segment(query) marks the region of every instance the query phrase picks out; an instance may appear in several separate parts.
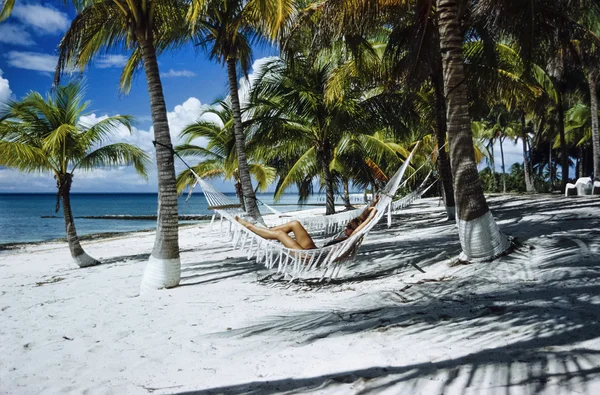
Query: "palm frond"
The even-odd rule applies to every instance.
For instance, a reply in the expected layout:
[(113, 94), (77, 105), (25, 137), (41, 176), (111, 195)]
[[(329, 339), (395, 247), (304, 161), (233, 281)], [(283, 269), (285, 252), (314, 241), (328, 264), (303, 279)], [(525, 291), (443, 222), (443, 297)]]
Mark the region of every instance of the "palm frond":
[(79, 168), (83, 170), (91, 170), (100, 167), (111, 167), (133, 165), (137, 173), (145, 179), (147, 179), (147, 168), (150, 163), (150, 158), (146, 152), (139, 148), (125, 143), (113, 143), (99, 148), (89, 153), (77, 163), (74, 166), (74, 170)]

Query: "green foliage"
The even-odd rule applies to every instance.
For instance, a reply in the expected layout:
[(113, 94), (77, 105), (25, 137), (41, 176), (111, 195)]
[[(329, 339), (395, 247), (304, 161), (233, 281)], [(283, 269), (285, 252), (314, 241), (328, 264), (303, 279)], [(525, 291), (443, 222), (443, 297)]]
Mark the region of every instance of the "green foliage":
[(319, 176), (323, 188), (327, 188), (326, 179), (330, 176), (339, 184), (346, 178), (352, 178), (355, 185), (375, 184), (377, 180), (373, 165), (383, 169), (384, 174), (397, 167), (400, 161), (398, 154), (406, 154), (406, 149), (390, 139), (391, 135), (384, 130), (376, 131), (369, 110), (353, 82), (352, 73), (344, 71), (345, 79), (340, 78), (339, 63), (343, 69), (349, 67), (338, 54), (332, 58), (332, 52), (323, 52), (311, 58), (299, 55), (287, 62), (281, 59), (275, 59), (264, 65), (255, 82), (251, 93), (252, 123), (252, 139), (257, 143), (249, 146), (249, 150), (266, 162), (277, 164), (280, 177), (275, 197), (279, 198), (288, 187), (294, 185), (299, 189), (302, 201), (312, 192), (312, 180)]
[(114, 1), (90, 0), (77, 3), (78, 13), (59, 45), (59, 57), (54, 81), (55, 85), (59, 84), (62, 71), (82, 70), (100, 54), (104, 53), (128, 51), (130, 56), (123, 70), (120, 81), (122, 90), (128, 93), (135, 73), (141, 69), (142, 53), (142, 45), (153, 50), (155, 55), (171, 49), (179, 48), (191, 39), (189, 25), (186, 18), (189, 2), (182, 0), (142, 0)]
[[(184, 156), (202, 159), (191, 168), (202, 178), (218, 178), (233, 179), (236, 183), (240, 183), (237, 157), (233, 127), (233, 114), (229, 101), (223, 100), (205, 109), (204, 113), (218, 116), (219, 122), (199, 120), (185, 128), (181, 133), (184, 143), (174, 148), (177, 153)], [(276, 169), (259, 162), (249, 164), (250, 174), (255, 178), (259, 190), (264, 191), (273, 183), (276, 177)], [(187, 188), (191, 190), (196, 181), (195, 177), (190, 170), (186, 169), (177, 175), (177, 190), (180, 194)], [(252, 141), (247, 142), (252, 145)]]
[(71, 83), (65, 86), (58, 87), (53, 94), (45, 97), (36, 92), (31, 92), (22, 101), (10, 101), (5, 112), (0, 118), (0, 165), (18, 169), (24, 172), (50, 172), (59, 177), (65, 174), (72, 174), (77, 170), (91, 170), (95, 168), (133, 165), (140, 176), (147, 178), (146, 168), (149, 162), (149, 156), (139, 148), (125, 143), (116, 143), (104, 145), (120, 126), (131, 131), (132, 116), (116, 116), (107, 118), (93, 125), (85, 125), (80, 120), (90, 103), (83, 101), (84, 91), (79, 83)]
[(223, 64), (229, 59), (236, 59), (245, 75), (247, 75), (252, 63), (252, 44), (265, 39), (273, 42), (295, 12), (295, 3), (291, 0), (192, 0), (187, 17), (191, 22), (192, 36), (197, 45), (205, 49), (208, 53), (210, 59), (216, 60)]
[(15, 0), (3, 0), (3, 2), (0, 8), (0, 22), (4, 20), (9, 17), (11, 13), (15, 3)]

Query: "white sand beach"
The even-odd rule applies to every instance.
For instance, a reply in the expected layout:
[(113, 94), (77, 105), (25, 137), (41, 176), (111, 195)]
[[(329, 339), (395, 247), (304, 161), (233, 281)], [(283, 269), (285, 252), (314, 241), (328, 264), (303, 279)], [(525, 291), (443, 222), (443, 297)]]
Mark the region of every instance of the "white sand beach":
[(599, 198), (509, 195), (487, 199), (502, 230), (524, 243), (515, 252), (489, 263), (450, 265), (461, 250), (455, 225), (444, 220), (444, 207), (435, 199), (420, 200), (393, 218), (391, 229), (381, 221), (366, 239), (356, 262), (331, 284), (289, 283), (266, 278), (270, 272), (233, 249), (218, 233), (210, 233), (207, 224), (181, 229), (182, 286), (139, 298), (140, 280), (155, 238), (152, 231), (84, 242), (85, 250), (105, 264), (81, 270), (73, 264), (66, 243), (46, 243), (0, 253), (0, 393), (15, 394), (216, 394), (220, 393), (435, 394), (600, 394), (600, 202)]

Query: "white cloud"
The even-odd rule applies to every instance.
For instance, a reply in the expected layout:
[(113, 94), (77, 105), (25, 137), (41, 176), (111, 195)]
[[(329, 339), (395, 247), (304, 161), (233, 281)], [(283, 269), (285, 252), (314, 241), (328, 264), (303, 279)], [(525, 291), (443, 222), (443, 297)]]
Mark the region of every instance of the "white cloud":
[(193, 77), (197, 74), (193, 72), (188, 70), (176, 70), (170, 69), (168, 72), (160, 74), (162, 78), (179, 77)]
[(98, 58), (95, 62), (96, 67), (100, 68), (123, 67), (127, 63), (128, 57), (123, 55), (109, 55)]
[(246, 106), (251, 87), (257, 78), (257, 74), (260, 72), (267, 62), (271, 61), (279, 57), (265, 57), (257, 59), (253, 62), (252, 69), (247, 78), (241, 78), (239, 81), (239, 86), (238, 93), (240, 100), (240, 104), (242, 108)]
[(0, 104), (11, 97), (12, 93), (11, 89), (10, 88), (8, 79), (2, 78), (3, 73), (1, 69), (0, 70)]
[(7, 54), (8, 63), (10, 66), (23, 69), (47, 72), (54, 72), (56, 68), (58, 60), (57, 56), (42, 53), (12, 51)]
[(13, 11), (12, 16), (19, 20), (23, 23), (35, 29), (36, 32), (55, 34), (61, 33), (67, 30), (69, 26), (69, 20), (68, 15), (53, 8), (40, 5), (28, 4), (17, 4)]
[(35, 43), (31, 37), (31, 35), (20, 26), (15, 25), (7, 23), (0, 23), (0, 43), (13, 45), (26, 46), (31, 46), (35, 44)]

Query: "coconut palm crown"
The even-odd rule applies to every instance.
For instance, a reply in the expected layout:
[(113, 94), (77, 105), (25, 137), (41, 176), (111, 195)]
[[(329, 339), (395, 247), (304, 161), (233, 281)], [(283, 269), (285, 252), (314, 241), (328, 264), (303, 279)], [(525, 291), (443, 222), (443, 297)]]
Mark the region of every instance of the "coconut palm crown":
[[(179, 155), (202, 159), (191, 168), (202, 178), (218, 178), (233, 179), (235, 183), (235, 189), (243, 209), (245, 210), (245, 203), (239, 174), (238, 161), (235, 138), (233, 130), (233, 115), (229, 100), (221, 100), (205, 110), (204, 114), (212, 114), (218, 116), (218, 121), (200, 119), (194, 123), (189, 125), (179, 134), (184, 143), (174, 148)], [(250, 160), (249, 167), (250, 174), (256, 179), (258, 190), (263, 191), (275, 180), (276, 170), (269, 166)], [(190, 169), (186, 169), (177, 175), (177, 189), (180, 194), (187, 188), (192, 188), (196, 181), (195, 176)]]
[(65, 86), (58, 87), (54, 93), (45, 97), (36, 92), (29, 93), (22, 101), (10, 101), (0, 119), (0, 165), (17, 169), (24, 172), (40, 172), (53, 174), (58, 187), (56, 207), (57, 213), (62, 199), (67, 238), (72, 257), (80, 267), (91, 266), (100, 263), (85, 253), (80, 244), (76, 231), (70, 203), (70, 192), (75, 171), (87, 171), (101, 167), (119, 166), (131, 164), (142, 177), (147, 178), (146, 168), (149, 162), (149, 157), (142, 149), (126, 143), (115, 143), (104, 145), (119, 127), (124, 127), (131, 131), (131, 117), (122, 115), (106, 118), (93, 125), (86, 125), (81, 119), (90, 103), (83, 101), (84, 91), (79, 83), (71, 83)]
[(193, 0), (188, 16), (192, 24), (197, 45), (204, 48), (208, 53), (210, 58), (226, 65), (234, 121), (233, 128), (235, 137), (239, 174), (247, 211), (253, 218), (264, 223), (258, 207), (250, 176), (245, 148), (245, 136), (242, 123), (238, 85), (237, 66), (247, 75), (251, 65), (252, 55), (251, 45), (258, 41), (265, 40), (274, 41), (295, 11), (294, 0)]

